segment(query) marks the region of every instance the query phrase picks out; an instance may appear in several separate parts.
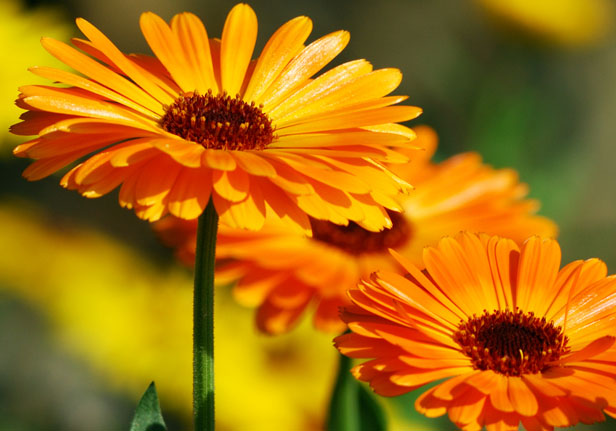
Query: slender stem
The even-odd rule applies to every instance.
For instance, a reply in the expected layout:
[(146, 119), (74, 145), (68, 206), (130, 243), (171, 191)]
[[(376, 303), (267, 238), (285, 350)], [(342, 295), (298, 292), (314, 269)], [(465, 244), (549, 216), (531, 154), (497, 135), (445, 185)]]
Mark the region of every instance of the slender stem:
[(352, 359), (344, 355), (340, 355), (338, 373), (331, 396), (326, 426), (326, 431), (382, 431), (387, 429), (387, 421), (383, 409), (369, 389), (354, 378), (350, 372), (352, 365)]
[(350, 358), (344, 355), (340, 354), (338, 372), (331, 398), (330, 403), (327, 421), (327, 431), (356, 431), (360, 429), (358, 405), (358, 397), (359, 385), (350, 374), (351, 362)]
[(215, 253), (218, 224), (218, 217), (211, 198), (206, 208), (199, 218), (198, 223), (196, 246), (193, 317), (194, 321), (193, 348), (193, 393), (194, 427), (195, 431), (215, 431), (214, 402), (214, 273)]

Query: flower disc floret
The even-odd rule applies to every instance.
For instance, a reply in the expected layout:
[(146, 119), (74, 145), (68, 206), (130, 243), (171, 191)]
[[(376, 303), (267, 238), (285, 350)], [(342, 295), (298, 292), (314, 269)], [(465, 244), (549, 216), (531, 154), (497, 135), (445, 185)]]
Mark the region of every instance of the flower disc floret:
[(375, 232), (363, 228), (356, 223), (352, 222), (345, 226), (338, 225), (327, 221), (311, 219), (311, 225), (314, 239), (335, 247), (353, 255), (358, 255), (376, 253), (386, 253), (389, 248), (397, 248), (401, 247), (411, 238), (412, 228), (409, 222), (403, 214), (398, 213), (391, 211), (387, 211), (392, 223), (391, 228)]
[(568, 352), (567, 339), (562, 333), (562, 329), (551, 322), (546, 321), (545, 317), (539, 318), (535, 316), (533, 312), (526, 313), (521, 310), (495, 310), (491, 312), (484, 311), (483, 315), (473, 316), (469, 319), (460, 323), (458, 331), (454, 333), (453, 338), (461, 346), (463, 353), (470, 358), (474, 368), (480, 370), (491, 370), (507, 376), (519, 376), (523, 374), (535, 374), (546, 370), (551, 362), (557, 361), (564, 354)]
[(212, 91), (208, 90), (207, 94), (201, 95), (196, 92), (180, 95), (176, 101), (165, 109), (165, 114), (160, 122), (164, 130), (179, 136), (189, 141), (201, 144), (206, 149), (241, 150), (262, 150), (274, 140), (274, 132), (271, 121), (267, 115), (261, 110), (262, 106), (256, 106), (254, 101), (249, 104), (243, 101), (238, 95), (231, 97), (225, 93), (214, 95)]

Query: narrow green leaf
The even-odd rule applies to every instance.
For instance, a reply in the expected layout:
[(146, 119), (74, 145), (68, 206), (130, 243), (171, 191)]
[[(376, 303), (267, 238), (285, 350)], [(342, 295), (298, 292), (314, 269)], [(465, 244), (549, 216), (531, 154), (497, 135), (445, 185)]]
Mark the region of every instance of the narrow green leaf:
[(351, 359), (340, 354), (339, 368), (330, 403), (327, 424), (327, 431), (386, 431), (386, 418), (380, 405), (368, 389), (355, 379), (349, 371), (351, 367)]
[(135, 412), (135, 415), (131, 424), (130, 431), (167, 431), (167, 428), (161, 413), (160, 408), (159, 401), (154, 382), (152, 382), (140, 400)]

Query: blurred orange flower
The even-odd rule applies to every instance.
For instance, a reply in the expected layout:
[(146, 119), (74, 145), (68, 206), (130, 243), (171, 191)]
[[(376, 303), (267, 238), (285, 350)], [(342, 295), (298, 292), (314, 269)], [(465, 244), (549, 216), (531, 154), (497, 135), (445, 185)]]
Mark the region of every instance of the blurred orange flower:
[(56, 40), (44, 38), (41, 44), (53, 55), (85, 76), (41, 66), (32, 68), (32, 73), (69, 86), (65, 88), (46, 86), (23, 86), (17, 104), (28, 111), (22, 115), (23, 122), (12, 127), (13, 134), (38, 136), (14, 149), (17, 156), (36, 159), (23, 174), (30, 180), (39, 179), (87, 157), (64, 176), (60, 184), (87, 197), (98, 197), (121, 185), (119, 199), (122, 206), (135, 209), (139, 217), (153, 221), (168, 213), (184, 219), (198, 218), (211, 196), (222, 222), (236, 228), (259, 229), (267, 216), (283, 219), (304, 232), (310, 232), (309, 216), (342, 224), (352, 220), (373, 231), (391, 225), (384, 207), (398, 210), (397, 195), (409, 186), (386, 170), (380, 162), (404, 162), (406, 158), (390, 148), (407, 146), (414, 135), (410, 129), (394, 123), (415, 118), (422, 110), (411, 106), (390, 106), (405, 100), (406, 96), (386, 96), (400, 84), (402, 74), (396, 69), (375, 70), (366, 60), (348, 61), (314, 78), (312, 77), (343, 50), (350, 38), (346, 31), (334, 32), (304, 46), (312, 27), (311, 19), (301, 16), (286, 23), (270, 38), (257, 60), (251, 60), (257, 35), (257, 18), (249, 5), (239, 4), (230, 11), (220, 39), (209, 39), (204, 24), (189, 12), (176, 15), (169, 24), (151, 12), (141, 15), (140, 27), (155, 56), (123, 54), (103, 33), (82, 18), (76, 23), (88, 40), (74, 39), (72, 43), (86, 54)]
[(460, 233), (456, 238), (447, 237), (424, 251), (425, 272), (406, 258), (394, 252), (395, 257), (408, 273), (404, 276), (389, 272), (376, 273), (349, 293), (353, 304), (342, 313), (352, 332), (335, 338), (336, 345), (343, 354), (357, 358), (375, 358), (351, 369), (355, 377), (368, 382), (377, 393), (386, 396), (394, 396), (408, 392), (434, 381), (447, 379), (419, 396), (415, 405), (418, 411), (430, 417), (436, 417), (448, 413), (451, 420), (463, 430), (517, 430), (520, 422), (528, 431), (545, 430), (604, 420), (603, 412), (616, 417), (616, 388), (611, 382), (616, 376), (616, 347), (613, 327), (616, 316), (616, 276), (606, 277), (607, 268), (598, 258), (573, 262), (560, 269), (561, 251), (557, 241), (532, 237), (519, 248), (513, 240), (483, 234)]
[[(216, 278), (220, 283), (238, 281), (234, 293), (239, 302), (251, 306), (258, 306), (257, 323), (260, 330), (270, 333), (283, 333), (293, 326), (306, 308), (313, 304), (316, 308), (314, 322), (316, 327), (325, 331), (342, 331), (345, 326), (338, 316), (338, 307), (348, 303), (346, 290), (355, 286), (359, 279), (378, 269), (401, 270), (387, 250), (393, 247), (420, 266), (423, 246), (434, 244), (442, 237), (466, 230), (506, 235), (521, 243), (530, 235), (555, 236), (556, 228), (553, 222), (533, 214), (539, 205), (534, 201), (524, 199), (528, 188), (519, 182), (516, 172), (508, 169), (496, 170), (484, 164), (476, 153), (464, 153), (438, 164), (429, 161), (436, 147), (436, 136), (432, 128), (416, 127), (417, 144), (427, 149), (408, 164), (397, 166), (396, 173), (417, 187), (403, 202), (404, 214), (390, 213), (394, 228), (376, 233), (370, 232), (353, 223), (346, 227), (312, 219), (313, 238), (296, 235), (283, 225), (269, 223), (259, 232), (242, 231), (221, 227), (218, 239), (217, 253), (220, 263)], [(196, 223), (167, 217), (155, 226), (166, 242), (176, 247), (179, 257), (190, 265), (194, 260)]]

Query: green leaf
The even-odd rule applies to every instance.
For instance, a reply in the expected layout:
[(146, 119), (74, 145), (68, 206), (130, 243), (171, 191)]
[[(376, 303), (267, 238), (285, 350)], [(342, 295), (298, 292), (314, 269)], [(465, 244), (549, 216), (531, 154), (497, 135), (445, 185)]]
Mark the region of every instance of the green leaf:
[(381, 406), (370, 391), (353, 377), (349, 371), (351, 367), (351, 359), (343, 355), (340, 355), (338, 374), (330, 402), (327, 426), (327, 431), (386, 431), (386, 418)]
[(167, 431), (167, 428), (161, 413), (160, 408), (159, 401), (154, 382), (152, 382), (140, 400), (135, 412), (135, 415), (131, 424), (130, 431)]

